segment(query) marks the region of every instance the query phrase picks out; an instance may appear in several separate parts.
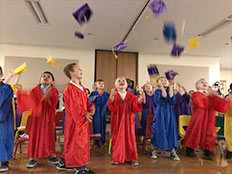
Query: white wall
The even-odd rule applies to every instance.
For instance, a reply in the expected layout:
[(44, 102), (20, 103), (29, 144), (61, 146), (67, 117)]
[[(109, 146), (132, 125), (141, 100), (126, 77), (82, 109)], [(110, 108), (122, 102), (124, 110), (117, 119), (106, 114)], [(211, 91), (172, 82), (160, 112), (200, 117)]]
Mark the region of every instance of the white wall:
[(232, 82), (232, 70), (226, 69), (221, 69), (220, 72), (220, 80), (226, 80), (226, 87), (227, 85), (226, 92), (228, 90), (229, 86)]
[[(43, 57), (45, 58), (50, 55), (56, 58), (65, 59), (77, 59), (79, 62), (80, 66), (83, 70), (83, 78), (82, 82), (84, 86), (90, 89), (92, 89), (92, 85), (94, 81), (94, 74), (95, 58), (95, 54), (94, 50), (80, 50), (63, 48), (47, 47), (31, 46), (21, 45), (1, 44), (0, 45), (0, 64), (3, 68), (4, 69), (5, 56), (20, 57), (34, 57), (36, 58)], [(40, 76), (40, 74), (35, 77), (35, 78)], [(37, 72), (40, 73), (42, 72)]]
[[(216, 81), (220, 80), (220, 67), (219, 58), (215, 57), (200, 57), (186, 56), (182, 56), (179, 58), (175, 58), (171, 57), (168, 55), (157, 55), (153, 54), (139, 53), (138, 70), (139, 71), (138, 76), (139, 82), (138, 82), (140, 87), (142, 85), (147, 82), (145, 81), (150, 81), (149, 76), (147, 72), (147, 65), (152, 64), (174, 65), (185, 66), (208, 67), (209, 69), (209, 83), (210, 85), (214, 83)], [(192, 82), (192, 89), (196, 89), (195, 88), (194, 86), (195, 82)], [(193, 71), (192, 76), (194, 76), (194, 72)]]

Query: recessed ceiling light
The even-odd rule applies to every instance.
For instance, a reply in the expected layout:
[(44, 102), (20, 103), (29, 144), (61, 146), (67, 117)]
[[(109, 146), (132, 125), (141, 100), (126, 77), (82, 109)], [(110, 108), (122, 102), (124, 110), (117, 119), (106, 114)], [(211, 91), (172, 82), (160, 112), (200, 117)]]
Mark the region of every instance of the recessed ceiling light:
[(158, 38), (156, 37), (154, 38), (152, 39), (154, 40), (158, 40)]
[(95, 35), (92, 33), (88, 33), (88, 35)]
[(228, 43), (224, 43), (224, 45), (231, 45)]

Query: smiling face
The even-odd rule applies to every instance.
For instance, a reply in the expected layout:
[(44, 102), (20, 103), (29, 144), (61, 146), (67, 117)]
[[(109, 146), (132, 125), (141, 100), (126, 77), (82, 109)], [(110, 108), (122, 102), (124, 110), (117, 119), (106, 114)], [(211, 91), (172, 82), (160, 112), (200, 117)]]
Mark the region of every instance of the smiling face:
[(204, 79), (199, 79), (201, 80), (197, 81), (196, 85), (195, 85), (197, 90), (201, 90), (205, 91), (208, 90), (209, 87), (207, 81)]
[(161, 87), (161, 85), (165, 87), (169, 86), (168, 85), (168, 80), (164, 77), (160, 77), (162, 78), (159, 78), (157, 82), (159, 86), (160, 85)]
[(48, 73), (43, 73), (40, 80), (40, 84), (44, 85), (45, 86), (52, 85), (54, 83), (52, 75)]
[(127, 82), (125, 78), (126, 77), (120, 77), (116, 79), (115, 84), (115, 88), (119, 90), (120, 91), (126, 91), (126, 89), (128, 85), (127, 86)]

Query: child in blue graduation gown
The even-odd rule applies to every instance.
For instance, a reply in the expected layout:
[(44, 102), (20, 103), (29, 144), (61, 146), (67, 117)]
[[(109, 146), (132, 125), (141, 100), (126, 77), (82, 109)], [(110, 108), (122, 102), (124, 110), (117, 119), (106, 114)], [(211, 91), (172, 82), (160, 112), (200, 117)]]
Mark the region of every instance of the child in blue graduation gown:
[[(0, 80), (0, 161), (1, 163), (0, 168), (0, 172), (3, 172), (8, 170), (8, 161), (11, 157), (12, 159), (14, 144), (14, 121), (12, 103), (13, 92), (10, 86), (11, 85), (5, 84)], [(0, 79), (1, 79), (3, 75), (2, 69), (0, 66)]]
[(103, 144), (105, 141), (106, 122), (106, 112), (109, 95), (108, 93), (104, 91), (104, 81), (100, 79), (95, 82), (96, 86), (96, 91), (93, 91), (90, 96), (89, 98), (90, 102), (96, 105), (96, 111), (93, 117), (92, 123), (93, 131), (94, 134), (101, 134), (101, 140)]
[(180, 160), (176, 153), (175, 149), (178, 147), (178, 135), (176, 121), (175, 112), (174, 114), (175, 95), (173, 91), (173, 81), (170, 81), (170, 84), (168, 88), (168, 81), (165, 77), (161, 77), (157, 80), (157, 84), (159, 88), (155, 92), (154, 98), (156, 105), (156, 111), (152, 124), (152, 131), (151, 142), (153, 149), (151, 153), (151, 158), (156, 159), (157, 159), (157, 154), (155, 148), (163, 150), (171, 150), (171, 154), (170, 157), (174, 160)]

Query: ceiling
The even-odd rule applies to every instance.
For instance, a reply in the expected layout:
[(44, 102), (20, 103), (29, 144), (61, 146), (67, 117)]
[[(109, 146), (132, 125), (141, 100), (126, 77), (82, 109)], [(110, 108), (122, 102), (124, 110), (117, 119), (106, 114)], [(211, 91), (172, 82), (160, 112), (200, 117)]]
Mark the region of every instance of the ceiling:
[[(147, 0), (54, 0), (40, 0), (43, 9), (49, 22), (49, 26), (41, 26), (37, 24), (30, 11), (23, 0), (0, 0), (0, 43), (20, 44), (44, 46), (49, 46), (84, 49), (105, 49), (110, 50), (112, 46), (118, 44), (123, 39)], [(221, 68), (232, 68), (232, 47), (231, 43), (232, 29), (232, 22), (220, 29), (205, 37), (200, 39), (200, 48), (188, 51), (188, 40), (193, 37), (198, 35), (214, 25), (224, 18), (232, 14), (232, 0), (164, 0), (167, 6), (167, 11), (159, 18), (155, 17), (148, 8), (143, 16), (128, 37), (128, 46), (124, 51), (130, 51), (151, 53), (164, 54), (170, 54), (172, 46), (164, 41), (162, 31), (164, 21), (171, 21), (175, 23), (177, 34), (177, 43), (185, 46), (185, 53), (182, 55), (195, 56), (201, 56), (220, 57)], [(75, 11), (86, 2), (87, 2), (94, 12), (94, 14), (89, 23), (85, 32), (85, 39), (81, 40), (73, 37), (74, 32), (80, 28), (78, 24), (71, 14)], [(185, 28), (183, 36), (181, 32), (183, 20), (185, 20)], [(224, 44), (229, 42), (229, 46)], [(93, 33), (89, 36), (87, 33)]]

